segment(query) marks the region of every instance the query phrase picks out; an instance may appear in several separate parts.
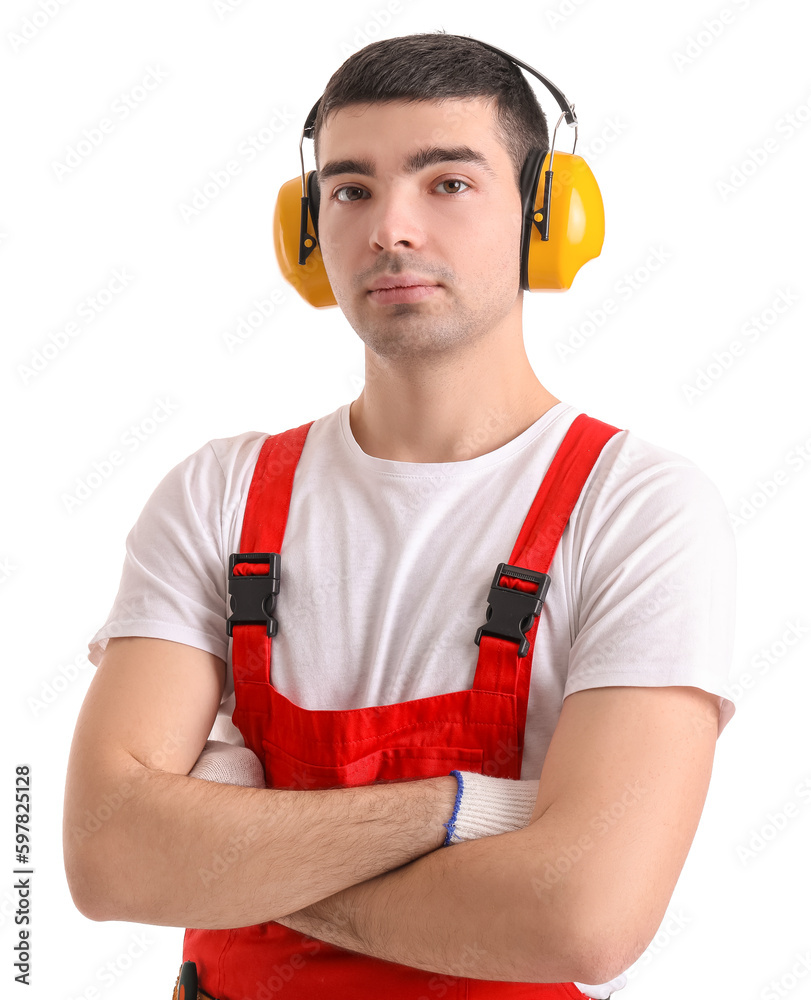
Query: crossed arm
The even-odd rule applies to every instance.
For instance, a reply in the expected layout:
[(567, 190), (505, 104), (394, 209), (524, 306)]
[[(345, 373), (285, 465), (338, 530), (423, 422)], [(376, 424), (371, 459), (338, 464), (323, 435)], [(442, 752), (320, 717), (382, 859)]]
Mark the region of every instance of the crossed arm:
[[(88, 917), (201, 928), (239, 927), (272, 919), (344, 948), (440, 974), (530, 982), (605, 982), (622, 972), (642, 953), (660, 924), (693, 839), (709, 785), (718, 721), (717, 698), (693, 687), (605, 687), (567, 696), (545, 759), (533, 821), (523, 830), (441, 848), (441, 824), (452, 810), (451, 778), (307, 792), (237, 788), (187, 777), (211, 729), (223, 689), (224, 661), (192, 647), (157, 639), (112, 639), (80, 712), (68, 767), (64, 817), (65, 868), (75, 903)], [(239, 839), (239, 856), (223, 877), (211, 881), (200, 876)]]
[(350, 887), (279, 920), (286, 926), (343, 948), (441, 974), (513, 981), (605, 983), (623, 972), (641, 955), (658, 929), (693, 840), (709, 786), (718, 722), (718, 698), (693, 687), (608, 687), (577, 692), (566, 698), (545, 760), (536, 808), (528, 828), (437, 850), (395, 870)]

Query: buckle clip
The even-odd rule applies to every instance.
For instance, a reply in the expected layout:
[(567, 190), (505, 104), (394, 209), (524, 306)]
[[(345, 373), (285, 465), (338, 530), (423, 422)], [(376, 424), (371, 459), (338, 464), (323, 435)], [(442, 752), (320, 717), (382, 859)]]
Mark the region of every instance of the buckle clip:
[[(232, 637), (234, 625), (249, 624), (266, 624), (267, 636), (274, 637), (278, 630), (278, 620), (272, 616), (280, 586), (280, 553), (250, 553), (231, 553), (229, 560), (228, 584), (230, 595), (230, 606), (233, 613), (226, 621), (227, 636)], [(237, 563), (268, 563), (268, 573), (235, 576), (234, 569)]]
[[(520, 657), (526, 656), (529, 650), (529, 641), (526, 636), (541, 611), (551, 580), (549, 575), (501, 562), (498, 566), (489, 593), (486, 623), (478, 628), (474, 641), (479, 646), (482, 635), (488, 635), (517, 642), (519, 646), (516, 654)], [(502, 575), (535, 583), (535, 591), (526, 591), (498, 584)]]

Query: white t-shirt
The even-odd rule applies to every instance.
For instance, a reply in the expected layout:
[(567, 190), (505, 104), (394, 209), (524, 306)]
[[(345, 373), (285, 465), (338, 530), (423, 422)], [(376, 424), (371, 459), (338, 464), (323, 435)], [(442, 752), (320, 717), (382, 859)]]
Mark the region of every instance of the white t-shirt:
[[(348, 403), (312, 423), (297, 469), (281, 555), (281, 587), (275, 613), (280, 625), (272, 650), (272, 683), (284, 696), (307, 710), (343, 710), (402, 702), (472, 687), (477, 661), (476, 630), (485, 620), (489, 590), (498, 562), (507, 562), (534, 496), (569, 426), (580, 411), (561, 401), (505, 446), (464, 462), (416, 463), (379, 459), (363, 452), (351, 432)], [(551, 583), (536, 631), (521, 777), (537, 780), (566, 695), (591, 687), (691, 685), (719, 696), (719, 735), (736, 710), (726, 691), (733, 647), (736, 564), (734, 535), (721, 494), (707, 476), (690, 460), (622, 431), (606, 443), (572, 513), (550, 567)], [(210, 441), (172, 469), (153, 492), (128, 536), (120, 589), (105, 625), (91, 638), (89, 660), (97, 666), (111, 636), (145, 636), (173, 640), (215, 653), (227, 662), (226, 687), (210, 738), (244, 745), (232, 721), (234, 694), (229, 641), (226, 633), (228, 556), (239, 551), (245, 500), (265, 432), (251, 432)], [(623, 976), (592, 995), (603, 997), (626, 984)]]

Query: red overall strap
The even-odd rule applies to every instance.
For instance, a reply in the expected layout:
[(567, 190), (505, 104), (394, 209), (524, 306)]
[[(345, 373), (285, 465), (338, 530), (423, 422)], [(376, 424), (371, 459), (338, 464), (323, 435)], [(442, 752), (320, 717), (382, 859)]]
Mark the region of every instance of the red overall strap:
[[(573, 421), (555, 455), (534, 499), (511, 554), (509, 564), (542, 573), (547, 573), (566, 525), (598, 457), (607, 441), (621, 429), (580, 413)], [(518, 717), (519, 744), (523, 748), (526, 715), (535, 638), (540, 615), (526, 634), (530, 649), (525, 657), (518, 658), (517, 645), (514, 641), (484, 634), (480, 639), (479, 654), (474, 686), (487, 690), (502, 690), (514, 680), (518, 706), (524, 706)], [(498, 580), (500, 586), (526, 591), (534, 591), (535, 585), (528, 581), (503, 575)]]
[[(310, 428), (314, 420), (300, 426), (268, 437), (261, 448), (247, 497), (240, 542), (240, 553), (271, 552), (280, 553), (287, 522), (295, 472)], [(265, 625), (245, 624), (235, 629), (233, 635), (232, 659), (233, 669), (240, 672), (241, 678), (269, 682), (272, 638), (268, 636)], [(268, 574), (268, 563), (237, 563), (234, 567), (234, 576)]]
[(572, 423), (559, 448), (537, 493), (511, 554), (510, 564), (527, 566), (541, 572), (547, 573), (566, 524), (598, 457), (607, 441), (619, 432), (618, 428), (580, 413)]
[(308, 432), (314, 420), (297, 427), (268, 437), (262, 446), (249, 490), (243, 521), (240, 545), (240, 552), (253, 552), (260, 551), (280, 553), (288, 516), (294, 476)]

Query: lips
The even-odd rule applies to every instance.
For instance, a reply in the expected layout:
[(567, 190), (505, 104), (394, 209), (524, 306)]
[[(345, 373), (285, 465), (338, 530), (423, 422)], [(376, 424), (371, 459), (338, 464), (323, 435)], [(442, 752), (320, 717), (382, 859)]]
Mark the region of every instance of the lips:
[(434, 284), (424, 284), (420, 285), (404, 285), (393, 287), (385, 287), (377, 289), (373, 289), (368, 292), (368, 297), (370, 301), (379, 305), (417, 302), (441, 294), (441, 286)]
[(410, 273), (395, 275), (384, 275), (374, 281), (368, 291), (376, 291), (395, 288), (400, 288), (424, 286), (435, 286), (438, 284), (427, 278)]

